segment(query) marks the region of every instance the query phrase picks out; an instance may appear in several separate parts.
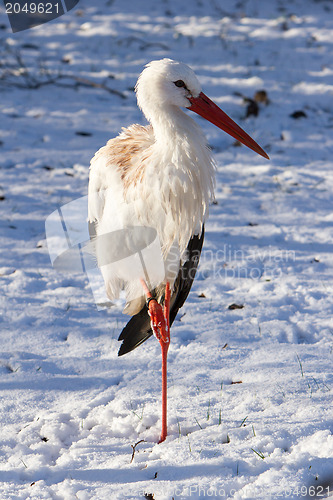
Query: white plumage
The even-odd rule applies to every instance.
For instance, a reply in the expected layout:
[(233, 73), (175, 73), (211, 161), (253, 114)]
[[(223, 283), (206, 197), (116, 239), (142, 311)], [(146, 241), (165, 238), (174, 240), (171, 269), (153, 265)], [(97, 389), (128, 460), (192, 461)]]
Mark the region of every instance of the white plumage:
[[(170, 282), (171, 290), (178, 273), (182, 257), (192, 236), (201, 232), (204, 221), (208, 214), (208, 206), (213, 194), (214, 180), (214, 163), (203, 132), (196, 122), (182, 111), (180, 107), (191, 107), (188, 97), (198, 97), (201, 92), (201, 87), (193, 71), (184, 64), (167, 59), (149, 63), (140, 76), (136, 86), (138, 104), (151, 125), (146, 126), (134, 125), (122, 130), (119, 136), (111, 140), (97, 152), (91, 162), (89, 189), (89, 221), (96, 224), (95, 252), (104, 278), (107, 294), (111, 300), (118, 297), (122, 288), (127, 291), (127, 303), (124, 312), (133, 315), (140, 311), (146, 298), (138, 277), (126, 281), (117, 275), (117, 266), (110, 264), (102, 265), (109, 250), (100, 236), (124, 227), (140, 225), (155, 228), (160, 241), (162, 256), (165, 266), (165, 275), (162, 283)], [(185, 82), (181, 88), (176, 85), (177, 81)]]

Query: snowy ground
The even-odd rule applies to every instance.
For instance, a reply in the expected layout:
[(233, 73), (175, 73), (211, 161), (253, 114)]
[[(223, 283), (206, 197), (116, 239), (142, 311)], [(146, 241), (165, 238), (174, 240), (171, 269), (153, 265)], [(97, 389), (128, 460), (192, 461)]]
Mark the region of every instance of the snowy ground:
[[(5, 15), (1, 15), (0, 32), (0, 207), (1, 211), (0, 300), (1, 352), (0, 356), (1, 444), (0, 499), (135, 499), (232, 498), (236, 499), (325, 498), (333, 494), (333, 414), (332, 410), (333, 298), (333, 166), (333, 4), (328, 0), (255, 0), (131, 1), (81, 0), (79, 7), (52, 23), (13, 35)], [(200, 270), (188, 300), (174, 324), (169, 359), (169, 436), (163, 444), (157, 444), (160, 427), (160, 345), (153, 338), (125, 357), (117, 358), (117, 337), (127, 318), (117, 310), (97, 310), (85, 274), (60, 274), (51, 268), (44, 232), (45, 218), (57, 208), (86, 194), (89, 162), (95, 151), (124, 126), (143, 120), (131, 91), (145, 62), (164, 57), (179, 59), (194, 67), (207, 93), (269, 152), (270, 163), (243, 147), (235, 147), (232, 139), (199, 118), (218, 162), (216, 204), (212, 205)], [(245, 118), (247, 106), (240, 94), (250, 98), (264, 88), (270, 103), (259, 103), (259, 115)], [(116, 91), (90, 86), (92, 81)], [(297, 110), (306, 116), (290, 117)]]

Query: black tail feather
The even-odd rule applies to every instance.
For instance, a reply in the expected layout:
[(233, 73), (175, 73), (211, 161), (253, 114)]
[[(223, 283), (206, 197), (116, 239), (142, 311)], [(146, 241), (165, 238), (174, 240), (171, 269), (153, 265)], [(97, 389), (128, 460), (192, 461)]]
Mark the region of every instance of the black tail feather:
[(132, 317), (122, 331), (118, 339), (119, 341), (123, 341), (118, 352), (118, 356), (121, 356), (133, 350), (134, 349), (150, 337), (153, 333), (151, 328), (151, 324), (150, 317), (148, 313), (148, 309), (146, 305), (145, 305), (138, 314)]

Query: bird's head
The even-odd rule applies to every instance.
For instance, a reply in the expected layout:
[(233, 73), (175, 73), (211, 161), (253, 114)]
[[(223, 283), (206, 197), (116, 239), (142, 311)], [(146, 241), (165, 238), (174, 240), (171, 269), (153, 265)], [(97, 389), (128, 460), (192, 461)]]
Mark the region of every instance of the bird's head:
[(200, 83), (192, 69), (183, 63), (168, 59), (161, 60), (153, 61), (146, 65), (138, 80), (135, 88), (139, 107), (140, 107), (149, 121), (162, 109), (165, 108), (184, 107), (193, 111), (223, 130), (236, 139), (265, 158), (270, 159), (265, 152), (254, 140), (211, 100), (202, 92)]
[(198, 96), (201, 91), (201, 86), (195, 74), (191, 68), (183, 63), (168, 59), (163, 59), (148, 63), (140, 76), (136, 85), (136, 90), (139, 107), (145, 112), (151, 108), (159, 108), (167, 106), (188, 107), (190, 106), (189, 98)]

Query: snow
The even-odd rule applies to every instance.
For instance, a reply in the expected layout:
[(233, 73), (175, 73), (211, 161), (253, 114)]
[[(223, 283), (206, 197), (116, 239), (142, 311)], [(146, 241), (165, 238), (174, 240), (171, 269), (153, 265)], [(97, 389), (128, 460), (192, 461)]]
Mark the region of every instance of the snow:
[[(202, 2), (105, 0), (81, 1), (77, 8), (51, 23), (12, 35), (6, 16), (1, 17), (0, 44), (0, 207), (1, 211), (0, 298), (1, 484), (0, 499), (111, 499), (232, 498), (237, 499), (320, 498), (333, 497), (333, 468), (332, 355), (333, 351), (332, 158), (333, 153), (332, 4), (327, 0), (218, 1)], [(211, 206), (200, 267), (190, 296), (174, 323), (169, 354), (169, 435), (164, 443), (157, 444), (160, 428), (160, 347), (153, 338), (125, 357), (117, 358), (118, 336), (127, 319), (118, 308), (100, 310), (95, 305), (88, 278), (83, 272), (59, 272), (51, 266), (45, 235), (45, 220), (57, 208), (87, 195), (88, 165), (92, 155), (124, 126), (143, 121), (132, 89), (145, 62), (164, 57), (182, 60), (196, 71), (205, 91), (269, 152), (270, 163), (243, 147), (235, 147), (231, 138), (197, 116), (208, 138), (218, 164), (216, 202)], [(246, 117), (246, 104), (241, 96), (250, 97), (265, 88), (270, 103), (259, 103), (259, 115)], [(294, 111), (303, 111), (306, 116), (292, 119)]]

